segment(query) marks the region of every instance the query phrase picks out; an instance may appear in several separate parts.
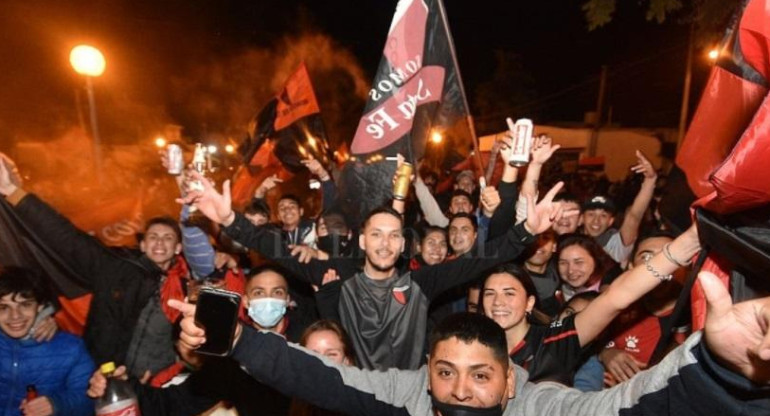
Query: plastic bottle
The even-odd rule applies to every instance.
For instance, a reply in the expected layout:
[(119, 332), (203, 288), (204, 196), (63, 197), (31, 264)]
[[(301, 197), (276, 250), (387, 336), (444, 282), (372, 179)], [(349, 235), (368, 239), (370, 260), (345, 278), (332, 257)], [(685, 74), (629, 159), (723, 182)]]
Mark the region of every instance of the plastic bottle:
[(103, 395), (96, 400), (95, 408), (97, 416), (141, 416), (136, 395), (128, 382), (114, 377), (115, 365), (112, 361), (104, 364), (100, 368), (100, 372), (107, 378), (107, 386)]

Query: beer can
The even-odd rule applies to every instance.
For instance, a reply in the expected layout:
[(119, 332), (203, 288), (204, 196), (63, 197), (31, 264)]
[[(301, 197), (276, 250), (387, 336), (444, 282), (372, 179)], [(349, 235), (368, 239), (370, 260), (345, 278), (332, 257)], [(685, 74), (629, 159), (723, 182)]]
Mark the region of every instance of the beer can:
[(184, 161), (183, 154), (182, 150), (180, 146), (176, 144), (169, 144), (166, 148), (168, 164), (168, 173), (172, 175), (179, 175), (183, 172), (184, 168)]
[(398, 168), (396, 172), (396, 177), (393, 186), (393, 198), (397, 200), (403, 200), (407, 197), (411, 180), (411, 176), (413, 172), (413, 165), (404, 161)]
[(510, 118), (507, 118), (507, 122), (512, 135), (512, 151), (509, 160), (509, 165), (517, 167), (523, 166), (529, 163), (530, 154), (532, 143), (533, 124), (531, 120), (523, 118), (518, 120), (514, 124)]

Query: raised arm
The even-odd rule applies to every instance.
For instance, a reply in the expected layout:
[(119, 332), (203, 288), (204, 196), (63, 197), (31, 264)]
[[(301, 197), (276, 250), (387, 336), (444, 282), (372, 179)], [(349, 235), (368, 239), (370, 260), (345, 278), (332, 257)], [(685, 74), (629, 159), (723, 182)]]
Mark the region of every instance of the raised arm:
[(581, 346), (585, 346), (596, 338), (617, 315), (657, 286), (664, 279), (680, 267), (674, 260), (681, 264), (685, 263), (701, 250), (698, 238), (697, 229), (694, 225), (668, 245), (672, 259), (667, 258), (664, 252), (658, 253), (643, 264), (637, 266), (621, 275), (604, 291), (581, 312), (575, 316), (575, 325)]
[(725, 285), (711, 273), (703, 272), (699, 276), (708, 304), (705, 330), (692, 335), (684, 344), (674, 350), (657, 365), (612, 388), (596, 393), (584, 394), (572, 389), (561, 388), (552, 383), (528, 384), (514, 402), (518, 414), (540, 414), (577, 416), (603, 414), (631, 414), (645, 416), (688, 414), (715, 414), (724, 415), (769, 414), (770, 408), (770, 301), (768, 297), (733, 304)]
[[(238, 325), (240, 332), (234, 347), (232, 357), (241, 364), (251, 376), (288, 396), (298, 398), (319, 407), (353, 416), (385, 415), (406, 416), (411, 413), (406, 407), (405, 399), (412, 396), (414, 391), (426, 390), (425, 372), (406, 372), (394, 370), (385, 372), (361, 370), (351, 366), (338, 366), (328, 360), (287, 341), (282, 336), (267, 332), (261, 332)], [(184, 317), (181, 323), (182, 331), (180, 338), (183, 348), (195, 349), (204, 342), (205, 332), (194, 325), (195, 306), (175, 301), (168, 304), (183, 311)]]
[(77, 284), (85, 286), (92, 290), (96, 278), (104, 275), (104, 271), (110, 267), (122, 267), (123, 262), (98, 240), (75, 227), (71, 222), (35, 195), (27, 193), (21, 186), (21, 180), (12, 161), (0, 152), (0, 195), (4, 196), (7, 202), (14, 207), (14, 211), (22, 220), (27, 227), (50, 249), (56, 252), (60, 257), (82, 280), (78, 279)]
[(541, 171), (543, 166), (561, 146), (559, 145), (553, 145), (550, 136), (542, 135), (535, 139), (531, 153), (531, 159), (521, 186), (521, 192), (519, 200), (517, 201), (516, 214), (516, 224), (526, 219), (526, 197), (530, 195), (537, 196)]
[(503, 236), (491, 241), (479, 244), (472, 257), (462, 257), (452, 261), (432, 266), (424, 267), (412, 272), (413, 279), (418, 282), (429, 298), (433, 298), (449, 288), (471, 281), (478, 277), (480, 273), (492, 267), (516, 259), (535, 239), (535, 235), (548, 229), (553, 222), (561, 218), (562, 210), (559, 203), (554, 203), (553, 198), (564, 185), (560, 182), (549, 191), (536, 206), (532, 200), (528, 205), (529, 214), (526, 222), (513, 227)]
[(636, 240), (641, 222), (646, 211), (653, 196), (656, 184), (657, 176), (655, 169), (646, 157), (639, 151), (639, 150), (635, 150), (638, 163), (631, 169), (636, 173), (641, 173), (644, 177), (641, 187), (631, 206), (626, 213), (622, 224), (619, 230), (624, 246), (631, 246)]

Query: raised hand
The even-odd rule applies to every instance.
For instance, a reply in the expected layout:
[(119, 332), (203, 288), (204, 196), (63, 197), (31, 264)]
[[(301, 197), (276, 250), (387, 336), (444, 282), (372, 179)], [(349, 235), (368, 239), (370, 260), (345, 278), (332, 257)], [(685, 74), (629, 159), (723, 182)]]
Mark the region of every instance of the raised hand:
[(9, 157), (2, 153), (0, 153), (0, 194), (6, 196), (11, 194), (17, 190), (22, 184), (21, 178), (14, 162)]
[(531, 163), (536, 163), (542, 165), (548, 161), (557, 150), (561, 148), (561, 145), (554, 145), (551, 138), (546, 135), (541, 135), (535, 138), (531, 152)]
[(322, 181), (326, 181), (330, 179), (329, 173), (328, 172), (319, 161), (311, 157), (311, 158), (300, 161), (310, 172), (312, 174), (318, 177)]
[(705, 342), (711, 352), (721, 364), (758, 384), (770, 385), (770, 297), (761, 298), (733, 304), (727, 289), (717, 277), (708, 272), (700, 272), (699, 278), (707, 300), (707, 313), (705, 325)]
[(483, 213), (486, 217), (491, 218), (495, 211), (501, 203), (501, 198), (498, 191), (493, 186), (488, 186), (483, 189), (480, 195), (481, 204)]
[(645, 180), (653, 180), (657, 178), (657, 172), (651, 163), (644, 155), (640, 150), (636, 150), (635, 154), (637, 158), (637, 164), (630, 169), (637, 174), (643, 174)]
[(558, 221), (565, 216), (571, 216), (580, 214), (576, 211), (564, 212), (562, 205), (558, 202), (553, 202), (553, 198), (564, 186), (564, 182), (558, 182), (555, 186), (551, 188), (538, 204), (535, 206), (535, 195), (525, 195), (527, 199), (527, 218), (525, 223), (525, 227), (531, 234), (538, 234), (543, 232), (550, 228), (554, 222)]
[(192, 175), (194, 179), (200, 181), (202, 189), (191, 190), (182, 198), (175, 200), (179, 203), (194, 205), (197, 209), (211, 220), (215, 222), (226, 226), (231, 224), (234, 219), (234, 213), (231, 206), (230, 181), (224, 181), (222, 194), (218, 193), (211, 182), (207, 180), (199, 173), (194, 171)]
[(255, 192), (255, 197), (259, 198), (263, 198), (265, 194), (275, 187), (279, 184), (283, 182), (283, 180), (279, 178), (277, 174), (275, 174), (270, 176), (263, 180), (263, 181), (258, 187)]

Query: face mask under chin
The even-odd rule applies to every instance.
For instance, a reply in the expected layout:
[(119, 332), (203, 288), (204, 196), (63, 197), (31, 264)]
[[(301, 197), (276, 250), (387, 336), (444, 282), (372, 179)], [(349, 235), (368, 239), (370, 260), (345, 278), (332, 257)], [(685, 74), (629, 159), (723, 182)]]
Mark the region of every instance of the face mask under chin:
[(434, 398), (432, 398), (432, 403), (434, 410), (437, 410), (440, 414), (439, 416), (502, 416), (503, 412), (502, 406), (498, 404), (494, 406), (486, 408), (479, 408), (467, 406), (449, 404), (440, 402)]

